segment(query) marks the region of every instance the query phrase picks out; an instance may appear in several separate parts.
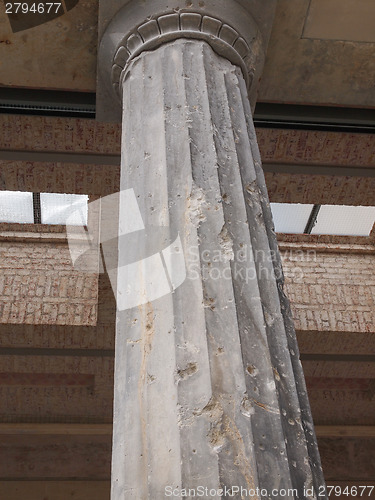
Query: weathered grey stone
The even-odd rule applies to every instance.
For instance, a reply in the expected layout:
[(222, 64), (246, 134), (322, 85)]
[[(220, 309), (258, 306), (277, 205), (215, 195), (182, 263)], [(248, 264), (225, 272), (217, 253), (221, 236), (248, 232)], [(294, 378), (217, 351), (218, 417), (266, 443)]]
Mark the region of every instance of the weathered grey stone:
[(163, 44), (182, 37), (187, 39), (204, 40), (213, 47), (218, 54), (223, 56), (242, 69), (246, 81), (248, 85), (250, 102), (255, 106), (258, 87), (265, 58), (265, 53), (271, 30), (276, 0), (183, 0), (104, 0), (99, 3), (99, 40), (97, 96), (97, 119), (104, 121), (121, 121), (119, 101), (121, 72), (130, 61), (146, 50), (153, 50)]
[[(308, 488), (324, 485), (288, 303), (282, 293), (282, 274), (251, 116), (245, 81), (240, 70), (229, 61), (217, 55), (205, 41), (182, 39), (165, 44), (151, 52), (144, 52), (129, 63), (123, 81), (122, 190), (134, 190), (145, 229), (133, 233), (129, 244), (119, 244), (118, 304), (126, 304), (117, 314), (112, 490), (112, 500), (165, 498), (165, 488), (196, 488), (200, 486), (218, 490), (222, 487), (262, 488), (268, 490), (252, 498), (317, 498), (305, 493)], [(140, 301), (138, 306), (125, 309), (133, 284), (128, 282), (127, 265), (153, 256), (152, 265), (134, 264)], [(163, 297), (146, 302), (155, 290)], [(120, 219), (127, 217), (125, 205), (120, 207)], [(205, 498), (218, 498), (211, 493)], [(242, 498), (239, 492), (232, 498)]]

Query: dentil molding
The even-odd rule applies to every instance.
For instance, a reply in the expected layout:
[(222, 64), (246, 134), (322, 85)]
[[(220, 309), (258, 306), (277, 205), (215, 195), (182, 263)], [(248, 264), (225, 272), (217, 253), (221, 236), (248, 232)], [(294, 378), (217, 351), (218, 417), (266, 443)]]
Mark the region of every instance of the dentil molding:
[[(97, 119), (104, 121), (121, 121), (121, 109), (120, 90), (121, 82), (131, 61), (145, 51), (151, 51), (164, 44), (180, 38), (203, 40), (210, 44), (214, 51), (241, 68), (248, 86), (251, 102), (255, 104), (257, 86), (264, 63), (266, 47), (272, 24), (274, 0), (116, 0), (101, 0), (99, 6), (99, 26), (100, 40), (98, 58)], [(266, 10), (269, 14), (268, 22), (262, 21), (260, 27), (255, 20)]]

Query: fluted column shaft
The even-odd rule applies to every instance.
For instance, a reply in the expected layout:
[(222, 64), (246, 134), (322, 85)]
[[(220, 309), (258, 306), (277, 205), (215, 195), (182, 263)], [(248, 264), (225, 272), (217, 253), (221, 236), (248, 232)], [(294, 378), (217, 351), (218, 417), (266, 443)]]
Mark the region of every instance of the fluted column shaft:
[[(112, 500), (165, 498), (169, 488), (190, 489), (201, 487), (214, 491), (232, 487), (254, 492), (253, 498), (313, 498), (308, 490), (323, 484), (316, 446), (294, 334), (282, 295), (282, 284), (272, 232), (267, 195), (262, 177), (245, 84), (241, 71), (227, 60), (218, 56), (205, 41), (180, 39), (143, 54), (132, 61), (122, 84), (123, 120), (121, 191), (133, 194), (137, 207), (130, 215), (128, 197), (121, 197), (120, 215), (120, 234), (132, 233), (119, 243), (115, 385), (115, 404), (112, 475)], [(143, 223), (127, 230), (121, 227), (130, 216)], [(235, 488), (233, 498), (242, 498)], [(220, 498), (211, 492), (206, 498)]]

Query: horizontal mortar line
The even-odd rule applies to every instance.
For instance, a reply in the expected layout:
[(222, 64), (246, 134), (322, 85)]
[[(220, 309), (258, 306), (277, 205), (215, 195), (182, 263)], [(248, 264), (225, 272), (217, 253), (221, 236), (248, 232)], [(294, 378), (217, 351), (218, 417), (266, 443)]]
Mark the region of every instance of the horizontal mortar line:
[(64, 163), (73, 163), (99, 165), (120, 166), (120, 155), (85, 153), (77, 153), (57, 152), (41, 151), (7, 150), (0, 150), (0, 160), (13, 161), (41, 162)]
[[(0, 347), (0, 356), (8, 355), (29, 356), (49, 356), (82, 357), (115, 357), (115, 349), (89, 349), (79, 348), (75, 349), (65, 348), (39, 348), (17, 347)], [(339, 361), (346, 362), (350, 361), (359, 362), (375, 362), (375, 355), (355, 354), (307, 354), (301, 353), (300, 358), (303, 361)]]
[(317, 437), (375, 437), (375, 426), (369, 426), (359, 425), (355, 426), (343, 425), (316, 425), (315, 429)]
[(300, 356), (301, 361), (323, 361), (346, 362), (375, 362), (375, 355), (363, 354), (326, 354), (322, 353), (316, 354), (307, 354), (301, 353)]
[[(93, 299), (89, 300), (85, 299), (79, 299), (75, 297), (48, 297), (48, 302), (40, 300), (42, 297), (23, 297), (19, 298), (14, 295), (3, 295), (0, 300), (0, 304), (14, 304), (17, 308), (17, 306), (25, 304), (25, 301), (30, 304), (38, 304), (55, 306), (58, 305), (66, 305), (68, 300), (74, 300), (74, 304), (69, 304), (70, 307), (79, 305), (88, 307), (97, 305), (97, 300)], [(28, 284), (23, 286), (30, 286), (30, 282)], [(8, 276), (11, 275), (9, 272)]]
[[(348, 485), (352, 485), (354, 486), (356, 485), (361, 486), (359, 485), (366, 486), (364, 485), (372, 486), (374, 485), (374, 481), (370, 479), (361, 480), (359, 479), (327, 479), (326, 482), (327, 485), (335, 485), (335, 484), (339, 485), (343, 483), (344, 483), (344, 486)], [(338, 497), (341, 498), (343, 497)], [(362, 497), (365, 498), (367, 497)]]
[[(334, 478), (330, 478), (329, 476), (325, 478), (325, 482), (327, 486), (333, 485), (337, 483), (344, 483), (344, 485), (350, 484), (354, 481), (358, 486), (362, 485), (365, 486), (365, 485), (374, 487), (374, 483), (373, 476), (369, 477), (350, 477), (349, 479), (344, 477), (338, 476)], [(345, 498), (358, 498), (368, 499), (373, 498), (368, 495), (368, 492), (366, 497), (366, 490), (363, 495), (354, 497), (349, 496), (345, 496)], [(340, 499), (344, 498), (343, 496), (332, 497)]]
[(85, 349), (81, 348), (75, 349), (71, 349), (42, 348), (27, 348), (0, 347), (0, 356), (16, 355), (17, 356), (54, 356), (77, 357), (114, 357), (116, 351), (109, 349)]
[(38, 425), (47, 424), (69, 424), (92, 425), (112, 424), (113, 421), (112, 416), (109, 417), (94, 415), (89, 416), (85, 415), (71, 415), (57, 414), (45, 416), (38, 415), (2, 413), (0, 416), (0, 425), (5, 424), (40, 424)]
[(22, 372), (0, 372), (0, 387), (25, 387), (93, 387), (95, 384), (95, 374), (70, 373), (49, 373), (51, 372), (44, 373)]
[(80, 478), (74, 477), (47, 477), (43, 476), (31, 478), (29, 477), (17, 477), (19, 476), (11, 477), (0, 477), (0, 482), (60, 482), (58, 483), (65, 482), (106, 482), (110, 483), (110, 478), (106, 479), (101, 479), (90, 477), (78, 477)]
[(349, 176), (362, 177), (375, 177), (375, 166), (369, 167), (364, 167), (324, 165), (303, 164), (273, 163), (263, 162), (263, 168), (265, 172), (276, 173), (306, 174), (321, 175)]
[(113, 427), (112, 424), (88, 424), (66, 423), (0, 423), (0, 435), (99, 435), (111, 435)]

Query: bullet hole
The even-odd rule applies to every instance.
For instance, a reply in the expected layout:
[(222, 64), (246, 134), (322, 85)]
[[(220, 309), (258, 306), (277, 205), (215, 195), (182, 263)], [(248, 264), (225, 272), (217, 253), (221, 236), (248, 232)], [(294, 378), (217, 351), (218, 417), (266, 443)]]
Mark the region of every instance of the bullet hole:
[(183, 380), (193, 375), (198, 371), (198, 367), (196, 363), (189, 363), (185, 369), (178, 369), (177, 372), (179, 378)]
[(252, 365), (248, 365), (250, 366), (247, 366), (246, 371), (249, 373), (247, 374), (253, 375), (255, 371), (255, 367)]

